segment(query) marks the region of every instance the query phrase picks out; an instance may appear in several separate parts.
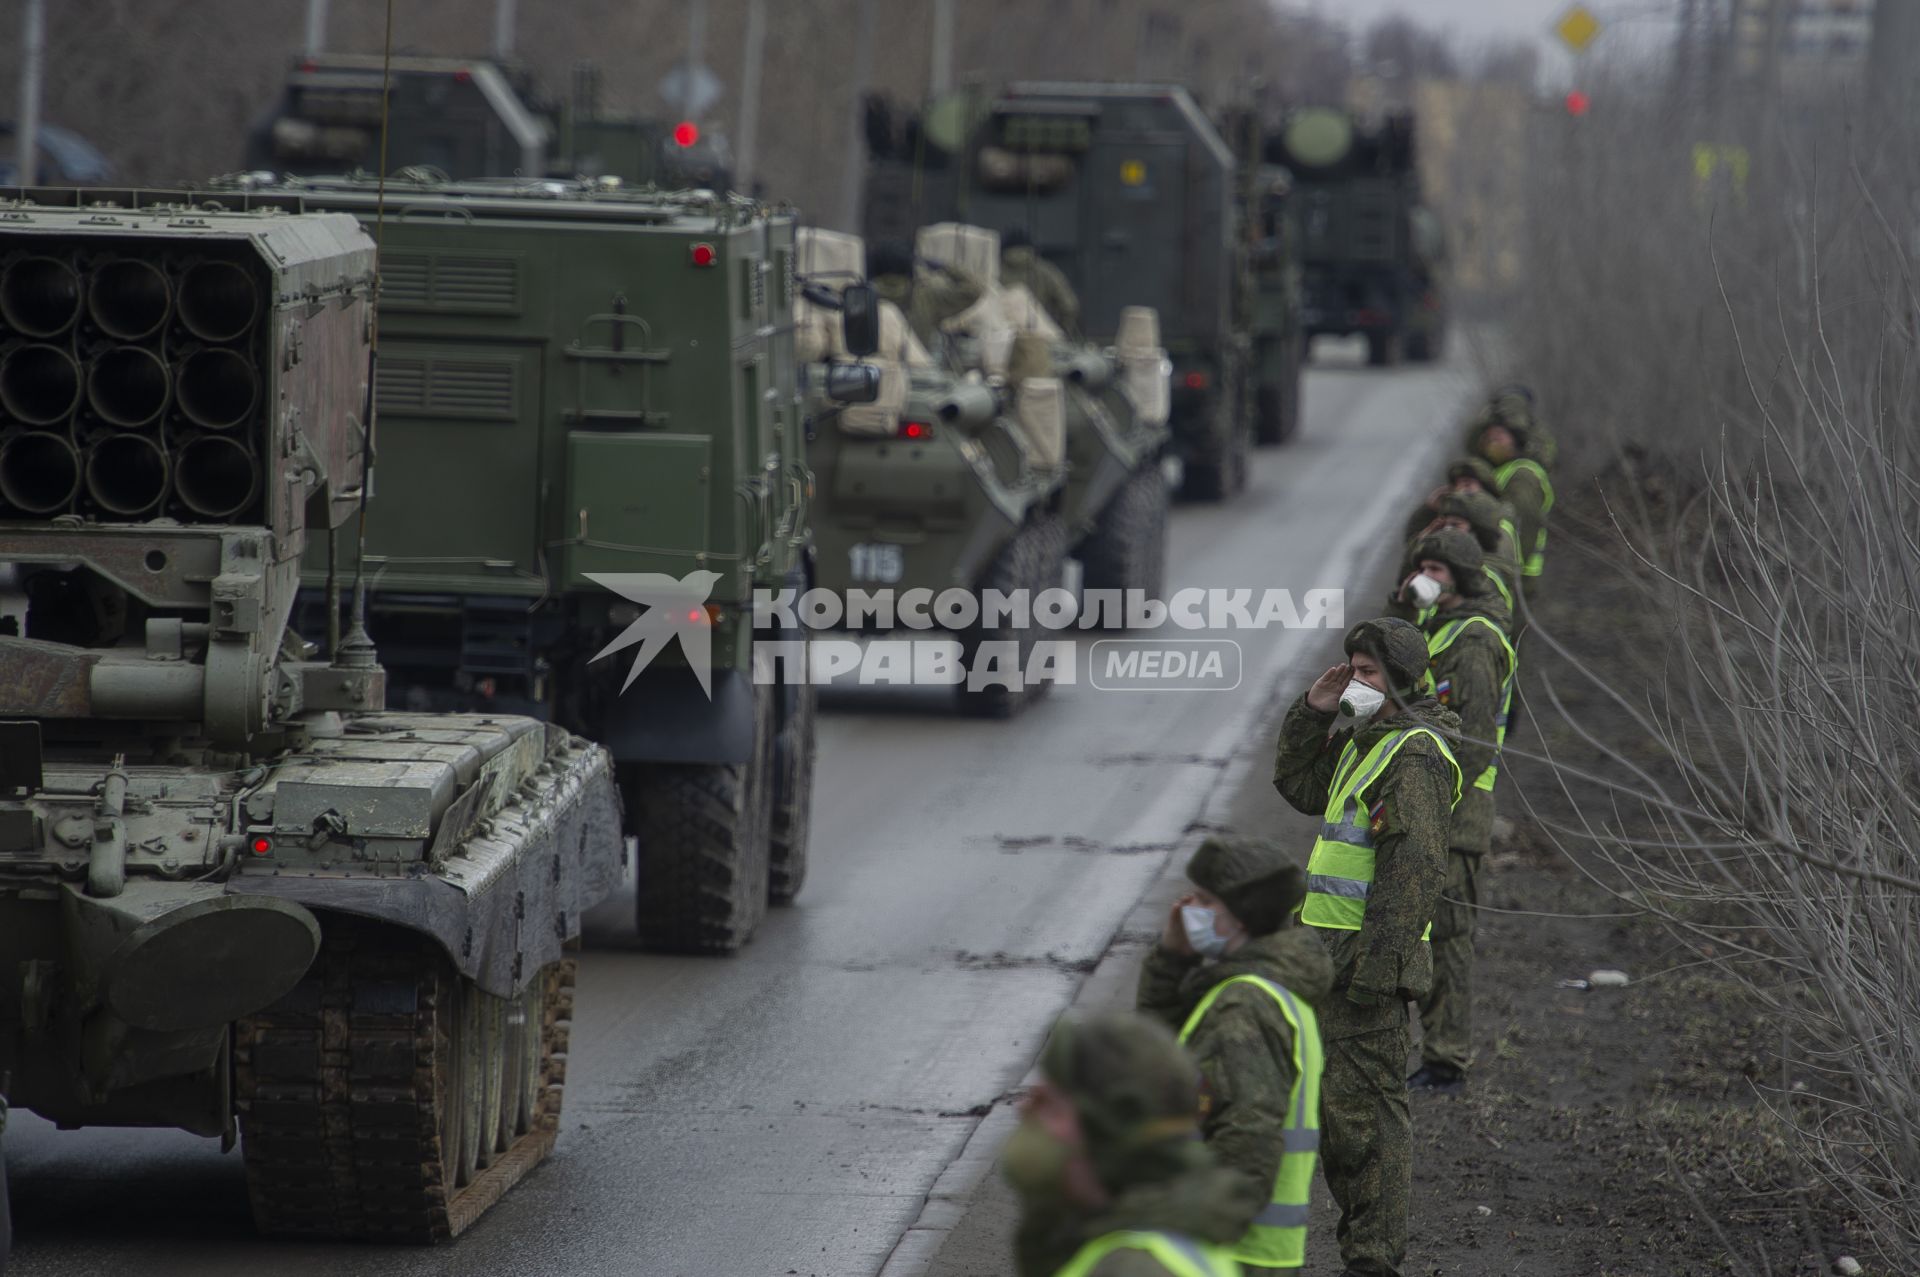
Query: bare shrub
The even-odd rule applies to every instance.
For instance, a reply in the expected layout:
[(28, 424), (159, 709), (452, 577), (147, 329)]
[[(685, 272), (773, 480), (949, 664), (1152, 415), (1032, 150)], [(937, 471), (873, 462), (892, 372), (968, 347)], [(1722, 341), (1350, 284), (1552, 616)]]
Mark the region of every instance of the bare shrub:
[[(1784, 1081), (1761, 1087), (1810, 1165), (1857, 1212), (1894, 1271), (1920, 1271), (1920, 857), (1920, 468), (1916, 469), (1915, 216), (1907, 144), (1842, 95), (1810, 92), (1695, 102), (1628, 68), (1593, 88), (1594, 111), (1580, 120), (1542, 111), (1534, 128), (1526, 282), (1512, 324), (1518, 366), (1537, 384), (1570, 449), (1561, 484), (1601, 482), (1613, 519), (1588, 545), (1643, 578), (1649, 610), (1620, 620), (1624, 637), (1667, 650), (1659, 679), (1620, 687), (1616, 670), (1585, 671), (1608, 686), (1628, 730), (1571, 724), (1598, 765), (1560, 769), (1584, 825), (1561, 840), (1582, 862), (1611, 866), (1624, 893), (1749, 985), (1782, 1024)], [(1579, 588), (1570, 556), (1562, 554), (1551, 589)], [(1535, 652), (1565, 658), (1568, 648), (1542, 630)], [(1550, 683), (1533, 712), (1559, 703)]]

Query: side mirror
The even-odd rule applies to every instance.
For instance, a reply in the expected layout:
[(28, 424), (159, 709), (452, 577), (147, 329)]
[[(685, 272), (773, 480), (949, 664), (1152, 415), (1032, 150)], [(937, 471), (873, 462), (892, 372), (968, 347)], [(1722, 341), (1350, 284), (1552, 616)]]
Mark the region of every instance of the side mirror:
[(875, 366), (861, 363), (837, 364), (828, 365), (826, 369), (825, 394), (829, 399), (842, 404), (872, 404), (879, 398), (881, 370)]
[[(849, 354), (856, 359), (864, 359), (878, 352), (880, 344), (880, 313), (878, 296), (869, 284), (853, 284), (846, 287), (841, 296), (843, 339)], [(866, 399), (846, 401), (851, 402), (872, 402), (871, 396)]]

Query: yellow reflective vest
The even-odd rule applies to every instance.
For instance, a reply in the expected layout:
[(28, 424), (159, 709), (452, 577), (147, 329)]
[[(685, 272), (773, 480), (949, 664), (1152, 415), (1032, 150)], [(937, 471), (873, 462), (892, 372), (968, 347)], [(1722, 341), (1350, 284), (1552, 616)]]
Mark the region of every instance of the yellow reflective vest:
[(1485, 616), (1475, 616), (1448, 622), (1428, 636), (1430, 659), (1446, 651), (1468, 626), (1478, 624), (1489, 630), (1499, 642), (1506, 655), (1508, 667), (1501, 689), (1501, 701), (1496, 720), (1496, 753), (1494, 762), (1490, 763), (1474, 781), (1475, 788), (1489, 792), (1494, 790), (1498, 769), (1498, 748), (1503, 746), (1509, 720), (1514, 689), (1517, 677), (1517, 655), (1511, 641), (1495, 622)]
[[(1461, 792), (1461, 770), (1445, 740), (1429, 726), (1408, 727), (1383, 737), (1360, 759), (1353, 738), (1345, 743), (1330, 790), (1321, 832), (1312, 849), (1307, 868), (1307, 892), (1300, 917), (1307, 924), (1331, 929), (1360, 930), (1374, 877), (1375, 851), (1372, 839), (1372, 810), (1367, 795), (1399, 750), (1417, 735), (1425, 734), (1438, 745), (1453, 774), (1453, 804), (1457, 806)], [(1430, 922), (1421, 939), (1430, 938)]]
[(1107, 1234), (1086, 1244), (1054, 1277), (1084, 1277), (1107, 1255), (1121, 1248), (1147, 1251), (1174, 1277), (1240, 1277), (1241, 1268), (1224, 1250), (1172, 1233), (1153, 1231), (1127, 1231)]
[(1514, 473), (1524, 470), (1535, 475), (1542, 488), (1541, 524), (1536, 533), (1534, 545), (1530, 552), (1524, 547), (1520, 547), (1525, 556), (1522, 566), (1523, 576), (1536, 577), (1542, 574), (1544, 566), (1544, 553), (1547, 541), (1546, 517), (1554, 504), (1554, 490), (1545, 470), (1538, 462), (1528, 458), (1519, 458), (1503, 464), (1495, 472), (1496, 483), (1503, 495)]
[(1252, 985), (1272, 998), (1293, 1031), (1292, 1067), (1294, 1079), (1282, 1135), (1282, 1157), (1270, 1202), (1256, 1217), (1248, 1234), (1231, 1252), (1234, 1258), (1246, 1264), (1269, 1268), (1298, 1268), (1304, 1265), (1311, 1185), (1319, 1144), (1319, 1096), (1324, 1057), (1316, 1015), (1310, 1007), (1277, 982), (1249, 973), (1217, 983), (1201, 1000), (1180, 1030), (1180, 1042), (1186, 1043), (1218, 997), (1233, 984)]

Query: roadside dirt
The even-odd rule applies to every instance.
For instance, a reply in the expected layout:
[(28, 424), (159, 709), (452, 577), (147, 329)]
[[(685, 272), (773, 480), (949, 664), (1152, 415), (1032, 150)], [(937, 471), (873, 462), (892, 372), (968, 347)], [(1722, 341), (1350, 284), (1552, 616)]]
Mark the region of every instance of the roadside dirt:
[[(1477, 1063), (1463, 1095), (1415, 1097), (1416, 1166), (1411, 1248), (1404, 1272), (1429, 1277), (1679, 1277), (1723, 1273), (1770, 1277), (1819, 1274), (1866, 1243), (1835, 1201), (1807, 1183), (1772, 1107), (1784, 1090), (1777, 1030), (1739, 987), (1607, 890), (1597, 860), (1556, 849), (1546, 831), (1576, 825), (1576, 811), (1544, 763), (1510, 758), (1502, 778), (1503, 810), (1515, 827), (1484, 863), (1474, 1019)], [(1630, 686), (1659, 666), (1660, 621), (1617, 567), (1618, 552), (1581, 552), (1575, 537), (1556, 532), (1554, 564), (1537, 615), (1572, 653), (1615, 686)], [(1605, 739), (1630, 740), (1631, 724), (1597, 687), (1536, 643), (1525, 651), (1524, 687), (1536, 717), (1517, 732), (1515, 746), (1579, 765), (1587, 757), (1577, 734), (1550, 704), (1548, 679), (1568, 716)], [(1258, 733), (1241, 747), (1254, 759), (1240, 786), (1214, 804), (1216, 826), (1297, 841), (1304, 858), (1314, 827), (1273, 794), (1266, 767), (1279, 714), (1312, 676), (1337, 657), (1335, 635), (1317, 660), (1289, 673)], [(994, 1176), (982, 1184), (928, 1271), (934, 1277), (1008, 1273), (1016, 1202)], [(1319, 1187), (1306, 1272), (1339, 1273), (1334, 1210)], [(1556, 525), (1602, 522), (1602, 505), (1590, 491), (1562, 492)], [(1558, 987), (1600, 968), (1628, 972), (1628, 986), (1587, 991)], [(1121, 932), (1113, 952), (1136, 960), (1152, 936)], [(1183, 855), (1177, 852), (1154, 895), (1173, 896)], [(1369, 614), (1374, 595), (1350, 594), (1349, 620)], [(1116, 980), (1101, 1002), (1130, 998), (1131, 982)], [(1898, 1277), (1859, 1255), (1867, 1274)]]

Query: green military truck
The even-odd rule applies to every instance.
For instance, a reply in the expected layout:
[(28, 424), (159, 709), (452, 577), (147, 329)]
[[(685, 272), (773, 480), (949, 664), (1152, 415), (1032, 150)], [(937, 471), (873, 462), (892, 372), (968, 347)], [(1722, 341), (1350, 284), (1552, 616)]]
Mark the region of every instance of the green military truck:
[[(249, 134), (247, 167), (277, 174), (323, 175), (380, 169), (383, 123), (388, 172), (419, 166), (452, 180), (497, 177), (617, 177), (631, 183), (724, 189), (730, 185), (731, 156), (724, 132), (701, 122), (605, 116), (599, 109), (599, 74), (590, 66), (579, 67), (565, 102), (544, 97), (526, 66), (482, 59), (406, 56), (386, 60), (376, 55), (322, 54), (301, 57), (290, 69), (277, 102)], [(382, 82), (390, 82), (387, 110), (382, 112)]]
[(1445, 262), (1444, 238), (1437, 218), (1422, 202), (1415, 147), (1415, 120), (1411, 113), (1394, 113), (1371, 125), (1349, 113), (1328, 107), (1298, 110), (1266, 137), (1265, 160), (1289, 172), (1304, 275), (1307, 334), (1365, 337), (1369, 364), (1382, 367), (1405, 359), (1421, 363), (1438, 357), (1445, 341), (1446, 313), (1442, 273)]
[[(647, 943), (687, 951), (731, 951), (749, 939), (768, 904), (791, 902), (806, 878), (815, 698), (805, 683), (775, 685), (754, 626), (753, 591), (805, 587), (811, 493), (790, 315), (796, 286), (793, 219), (740, 197), (629, 192), (590, 182), (388, 182), (381, 259), (378, 488), (366, 530), (369, 627), (386, 657), (396, 706), (501, 710), (551, 717), (611, 751), (638, 857), (637, 923)], [(372, 179), (294, 179), (276, 188), (305, 208), (349, 212), (371, 225), (381, 198)], [(328, 566), (309, 555), (307, 604), (319, 607)]]
[[(899, 126), (879, 104), (870, 109), (864, 220), (868, 238), (907, 236), (924, 224), (954, 219), (991, 228), (1023, 225), (1038, 251), (1062, 270), (1080, 297), (1082, 332), (1098, 344), (1112, 344), (1127, 307), (1153, 308), (1172, 364), (1171, 450), (1180, 462), (1186, 496), (1216, 501), (1242, 489), (1248, 477), (1258, 385), (1266, 374), (1256, 364), (1252, 278), (1240, 180), (1234, 152), (1185, 89), (1175, 86), (1016, 82), (992, 100), (964, 97), (935, 103)], [(1282, 349), (1275, 364), (1276, 408), (1295, 402), (1299, 361)]]

